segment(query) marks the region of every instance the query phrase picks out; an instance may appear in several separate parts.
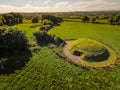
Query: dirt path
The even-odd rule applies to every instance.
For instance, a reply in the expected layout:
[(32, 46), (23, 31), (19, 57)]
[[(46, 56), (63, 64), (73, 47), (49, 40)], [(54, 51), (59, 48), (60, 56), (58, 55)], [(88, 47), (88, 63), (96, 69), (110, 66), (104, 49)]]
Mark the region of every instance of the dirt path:
[(63, 49), (63, 53), (71, 60), (72, 60), (72, 62), (79, 64), (81, 63), (81, 60), (79, 56), (76, 56), (70, 53), (70, 52), (71, 51), (67, 50), (68, 43), (71, 41), (66, 41), (66, 44)]

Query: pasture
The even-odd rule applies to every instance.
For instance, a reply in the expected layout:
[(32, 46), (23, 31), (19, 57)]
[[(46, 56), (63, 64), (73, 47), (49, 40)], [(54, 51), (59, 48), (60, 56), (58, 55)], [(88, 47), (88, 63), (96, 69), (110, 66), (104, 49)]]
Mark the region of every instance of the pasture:
[[(20, 70), (17, 70), (13, 73), (7, 75), (3, 74), (0, 75), (0, 90), (119, 90), (120, 88), (120, 64), (117, 65), (113, 68), (109, 68), (97, 70), (93, 69), (89, 70), (74, 65), (66, 61), (58, 56), (50, 49), (46, 46), (40, 46), (40, 51), (36, 53), (33, 53), (33, 55), (30, 59), (28, 63)], [(120, 26), (115, 26), (104, 24), (80, 23), (82, 22), (78, 20), (74, 20), (72, 21), (68, 21), (62, 22), (60, 26), (56, 26), (48, 32), (51, 34), (53, 34), (60, 37), (64, 39), (70, 39), (87, 38), (91, 38), (102, 42), (109, 45), (120, 55)], [(36, 42), (34, 37), (33, 34), (34, 32), (39, 31), (39, 26), (34, 28), (30, 28), (31, 24), (32, 25), (29, 21), (25, 21), (23, 24), (19, 24), (12, 27), (25, 31), (26, 34), (29, 40), (29, 42)]]

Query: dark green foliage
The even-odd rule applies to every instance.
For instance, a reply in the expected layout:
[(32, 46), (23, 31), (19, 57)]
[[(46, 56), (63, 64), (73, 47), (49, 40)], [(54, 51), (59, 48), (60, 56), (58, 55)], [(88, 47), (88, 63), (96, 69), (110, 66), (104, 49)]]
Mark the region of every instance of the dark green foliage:
[(6, 14), (2, 15), (2, 23), (5, 25), (13, 25), (21, 23), (23, 23), (23, 19), (22, 15), (21, 15), (17, 13), (8, 13), (10, 14)]
[(52, 21), (54, 25), (55, 23), (55, 25), (59, 23), (59, 21), (60, 23), (62, 19), (55, 17), (57, 16), (49, 15), (42, 15), (41, 20), (44, 21), (46, 19), (51, 21), (51, 23)]
[(32, 54), (31, 53), (29, 49), (28, 48), (28, 41), (25, 35), (22, 31), (15, 29), (0, 29), (0, 75), (1, 73), (4, 74), (14, 72), (15, 70), (20, 68), (25, 65), (25, 63), (29, 60), (29, 56), (30, 58)]
[(56, 37), (53, 35), (47, 34), (47, 32), (43, 31), (39, 32), (34, 33), (35, 38), (36, 36), (37, 42), (41, 45), (50, 44), (51, 43), (55, 44), (59, 46), (61, 44), (65, 42), (60, 38)]
[(0, 57), (2, 54), (2, 56), (10, 54), (12, 54), (21, 50), (26, 50), (28, 45), (28, 41), (25, 35), (22, 31), (15, 29), (0, 29)]
[(58, 19), (58, 22), (62, 22), (64, 20), (60, 17), (56, 18)]
[(49, 25), (53, 26), (53, 22), (47, 19), (44, 19), (42, 22), (43, 25)]
[(0, 26), (4, 25), (3, 24), (2, 20), (0, 20)]
[(84, 16), (82, 19), (83, 22), (89, 22), (89, 17), (88, 16)]
[(96, 18), (92, 17), (91, 20), (93, 24), (96, 20)]
[(40, 30), (45, 31), (46, 31), (50, 30), (53, 26), (53, 22), (49, 21), (51, 20), (46, 19), (42, 21), (42, 27), (41, 25)]
[(113, 15), (109, 17), (109, 21), (111, 25), (120, 25), (120, 14), (116, 15)]
[(36, 38), (39, 44), (46, 43), (44, 44), (49, 43), (54, 41), (53, 38), (44, 31), (40, 31), (42, 32), (38, 32), (34, 33), (34, 35)]
[(54, 41), (56, 45), (61, 45), (59, 44), (64, 43), (64, 39), (63, 41), (62, 39), (58, 37), (54, 37)]
[(32, 23), (38, 23), (39, 22), (39, 18), (40, 17), (36, 16), (32, 18)]
[(16, 53), (13, 55), (2, 58), (2, 60), (0, 57), (0, 74), (7, 74), (12, 73), (17, 69), (21, 69), (29, 60), (32, 55), (31, 51), (29, 50), (25, 50), (27, 51), (20, 51)]
[(50, 25), (42, 25), (40, 28), (40, 30), (45, 31), (47, 31), (51, 29), (53, 27)]

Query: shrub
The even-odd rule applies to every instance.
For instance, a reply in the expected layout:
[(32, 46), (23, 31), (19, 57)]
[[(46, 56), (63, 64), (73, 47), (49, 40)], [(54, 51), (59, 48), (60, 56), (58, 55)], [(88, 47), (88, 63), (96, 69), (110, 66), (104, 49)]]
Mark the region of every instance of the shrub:
[(22, 50), (26, 50), (28, 45), (28, 41), (25, 35), (22, 31), (15, 29), (0, 29), (0, 55), (6, 55), (14, 53)]
[(53, 22), (47, 19), (46, 19), (42, 21), (42, 24), (45, 25), (49, 25), (53, 26)]
[(47, 34), (47, 32), (43, 31), (38, 32), (34, 33), (34, 35), (36, 38), (38, 43), (41, 44), (48, 44), (52, 43), (58, 45), (62, 44), (64, 41), (60, 38), (56, 37), (53, 35)]
[(49, 35), (45, 32), (43, 31), (39, 32), (34, 33), (34, 37), (35, 35), (38, 42), (39, 43), (49, 43), (50, 41)]
[(46, 19), (51, 21), (51, 23), (52, 21), (54, 25), (55, 23), (55, 25), (59, 23), (61, 20), (62, 22), (62, 18), (57, 18), (56, 16), (50, 15), (42, 15), (41, 19), (42, 21), (42, 22)]
[(10, 13), (6, 14), (3, 14), (2, 17), (2, 21), (4, 25), (13, 25), (21, 23), (23, 23), (23, 16), (17, 13)]
[(93, 24), (96, 20), (96, 18), (92, 17), (91, 20)]
[(116, 15), (114, 15), (110, 16), (108, 21), (109, 21), (111, 25), (120, 25), (120, 14)]
[(56, 45), (60, 45), (60, 44), (64, 43), (64, 42), (61, 38), (57, 37), (54, 37), (54, 40)]
[(89, 17), (88, 16), (84, 16), (82, 19), (83, 22), (89, 22)]
[(51, 29), (53, 27), (50, 25), (42, 25), (40, 28), (40, 30), (45, 31), (47, 31)]
[(32, 23), (38, 23), (39, 21), (39, 20), (38, 16), (36, 16), (32, 18)]

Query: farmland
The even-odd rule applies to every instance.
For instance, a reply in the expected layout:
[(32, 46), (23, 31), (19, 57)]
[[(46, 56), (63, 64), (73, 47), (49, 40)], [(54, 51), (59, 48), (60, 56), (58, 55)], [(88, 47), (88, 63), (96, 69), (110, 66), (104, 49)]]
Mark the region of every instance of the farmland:
[[(16, 70), (14, 73), (8, 74), (1, 74), (0, 77), (0, 89), (3, 90), (119, 90), (120, 88), (120, 84), (119, 86), (120, 80), (120, 73), (119, 75), (120, 69), (120, 64), (117, 65), (113, 68), (99, 69), (101, 70), (92, 69), (88, 70), (75, 65), (68, 62), (56, 55), (52, 50), (47, 47), (49, 46), (40, 46), (40, 51), (32, 54), (34, 55), (30, 58), (29, 62), (27, 62), (25, 66), (20, 69)], [(109, 45), (120, 55), (120, 38), (119, 40), (120, 34), (120, 26), (115, 26), (107, 24), (98, 24), (86, 23), (82, 23), (80, 19), (73, 19), (69, 21), (65, 21), (60, 24), (60, 26), (56, 26), (49, 31), (48, 33), (53, 34), (65, 40), (66, 39), (91, 38), (97, 40)], [(12, 27), (17, 28), (24, 31), (26, 34), (30, 43), (35, 42), (36, 42), (35, 38), (33, 35), (34, 32), (39, 31), (39, 27), (31, 28), (29, 27), (32, 25), (30, 21), (25, 21), (23, 22), (25, 23), (12, 26)], [(39, 24), (41, 23), (36, 23)]]

